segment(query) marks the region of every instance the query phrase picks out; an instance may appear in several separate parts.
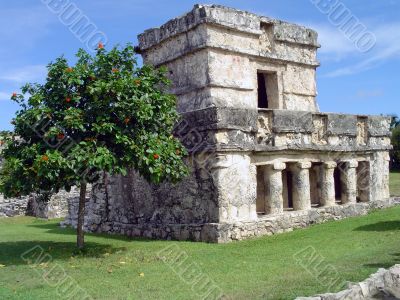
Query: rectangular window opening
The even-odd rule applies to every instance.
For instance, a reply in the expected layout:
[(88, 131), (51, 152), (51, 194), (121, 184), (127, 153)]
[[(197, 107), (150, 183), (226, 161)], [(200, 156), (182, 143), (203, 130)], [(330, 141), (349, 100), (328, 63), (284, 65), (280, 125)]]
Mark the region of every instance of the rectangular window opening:
[(279, 109), (279, 96), (278, 81), (278, 77), (276, 72), (257, 72), (258, 94), (258, 108), (263, 109)]
[(257, 74), (258, 88), (258, 108), (262, 108), (265, 109), (269, 108), (268, 98), (267, 91), (266, 81), (265, 74), (263, 73), (259, 73)]

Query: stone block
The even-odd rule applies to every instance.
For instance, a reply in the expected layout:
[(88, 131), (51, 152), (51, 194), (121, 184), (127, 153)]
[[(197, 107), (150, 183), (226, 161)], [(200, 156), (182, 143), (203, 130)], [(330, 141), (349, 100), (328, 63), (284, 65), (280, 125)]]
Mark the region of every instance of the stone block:
[(391, 117), (377, 116), (369, 116), (368, 119), (368, 132), (370, 136), (377, 137), (383, 137), (390, 136), (390, 129)]
[(357, 136), (357, 118), (355, 115), (333, 114), (327, 114), (327, 134), (330, 135), (338, 136), (342, 135), (349, 136)]
[(291, 132), (296, 133), (311, 133), (313, 128), (312, 113), (303, 111), (299, 112), (300, 111), (277, 110), (273, 110), (273, 131), (277, 133)]

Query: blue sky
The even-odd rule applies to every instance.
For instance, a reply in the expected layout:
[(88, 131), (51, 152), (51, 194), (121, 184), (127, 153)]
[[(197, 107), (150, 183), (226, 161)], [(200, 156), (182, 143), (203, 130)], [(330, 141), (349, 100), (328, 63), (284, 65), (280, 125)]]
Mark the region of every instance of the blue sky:
[[(355, 40), (349, 39), (343, 31), (332, 23), (332, 15), (322, 13), (314, 3), (320, 0), (255, 0), (248, 1), (228, 0), (216, 0), (200, 2), (225, 5), (288, 21), (303, 24), (320, 32), (319, 40), (322, 47), (319, 52), (320, 67), (317, 74), (318, 100), (321, 111), (366, 114), (400, 114), (399, 96), (400, 92), (399, 72), (400, 68), (400, 1), (394, 0), (365, 1), (359, 0), (337, 0), (341, 3), (365, 26), (365, 30), (372, 33), (376, 39), (374, 47), (366, 52), (359, 51), (355, 44)], [(54, 1), (74, 4), (108, 39), (108, 45), (131, 42), (136, 44), (136, 36), (146, 29), (161, 25), (168, 20), (189, 11), (196, 2), (185, 0), (156, 1), (152, 0), (21, 0), (0, 2), (0, 130), (11, 129), (10, 121), (18, 107), (8, 99), (13, 92), (18, 90), (26, 82), (41, 82), (45, 77), (47, 64), (62, 54), (72, 61), (78, 48), (85, 47), (72, 31), (60, 21), (59, 14), (49, 9), (46, 3)], [(327, 3), (333, 3), (335, 0), (321, 0)]]

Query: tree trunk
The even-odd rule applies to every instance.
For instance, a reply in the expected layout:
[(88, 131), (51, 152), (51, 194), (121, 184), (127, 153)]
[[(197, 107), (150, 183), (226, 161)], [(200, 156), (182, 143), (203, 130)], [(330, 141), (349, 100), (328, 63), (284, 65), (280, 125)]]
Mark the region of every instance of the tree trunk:
[(83, 229), (84, 223), (86, 198), (87, 182), (83, 180), (80, 185), (80, 195), (78, 213), (77, 237), (77, 246), (80, 250), (84, 248), (84, 233)]

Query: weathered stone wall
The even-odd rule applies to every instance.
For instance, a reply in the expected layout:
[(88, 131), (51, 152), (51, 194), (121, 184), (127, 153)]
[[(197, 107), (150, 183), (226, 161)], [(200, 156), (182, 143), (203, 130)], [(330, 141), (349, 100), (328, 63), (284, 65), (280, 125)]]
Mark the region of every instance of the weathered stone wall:
[[(136, 224), (140, 226), (151, 224), (155, 227), (164, 224), (200, 224), (218, 222), (218, 204), (215, 180), (212, 175), (214, 171), (205, 166), (201, 168), (196, 165), (190, 175), (181, 182), (175, 185), (166, 183), (159, 185), (150, 184), (135, 172), (131, 171), (128, 176), (104, 176), (103, 180), (93, 187), (92, 196), (88, 198), (87, 207), (87, 228), (91, 231), (108, 231), (109, 223), (116, 224)], [(68, 204), (70, 212), (65, 221), (65, 225), (76, 225), (77, 208), (78, 202)], [(193, 160), (187, 163), (193, 164)], [(199, 164), (199, 160), (194, 163)]]
[(215, 5), (209, 6), (197, 5), (191, 12), (167, 23), (159, 28), (148, 30), (139, 36), (140, 46), (145, 63), (156, 65), (165, 65), (170, 71), (169, 75), (173, 83), (172, 93), (178, 95), (178, 111), (183, 112), (214, 106), (220, 107), (257, 108), (257, 72), (277, 73), (277, 98), (272, 105), (274, 109), (284, 109), (317, 111), (315, 73), (316, 68), (319, 64), (316, 58), (316, 51), (319, 46), (316, 31), (300, 26), (233, 9)]
[(24, 197), (16, 198), (4, 199), (3, 195), (0, 194), (0, 217), (5, 217), (24, 216), (24, 215), (50, 219), (66, 217), (69, 213), (68, 202), (74, 203), (78, 201), (79, 197), (79, 191), (74, 187), (69, 194), (67, 191), (61, 191), (57, 194), (52, 196), (48, 203), (44, 203), (39, 199), (37, 195), (33, 195)]
[(0, 193), (0, 217), (12, 217), (17, 216), (26, 215), (27, 212), (28, 200), (27, 198), (15, 199), (4, 199), (4, 198)]
[(295, 300), (365, 300), (381, 299), (392, 300), (400, 299), (400, 265), (396, 265), (387, 270), (383, 269), (379, 269), (377, 273), (371, 275), (369, 278), (362, 282), (355, 284), (350, 284), (350, 288), (337, 293), (330, 293), (308, 297), (299, 297)]

